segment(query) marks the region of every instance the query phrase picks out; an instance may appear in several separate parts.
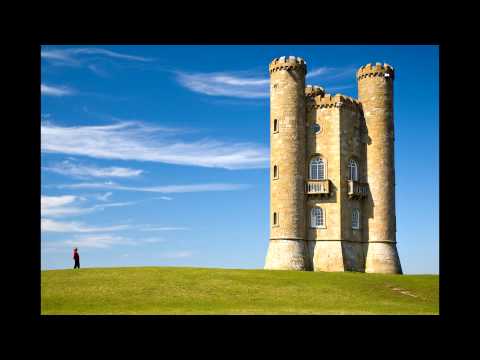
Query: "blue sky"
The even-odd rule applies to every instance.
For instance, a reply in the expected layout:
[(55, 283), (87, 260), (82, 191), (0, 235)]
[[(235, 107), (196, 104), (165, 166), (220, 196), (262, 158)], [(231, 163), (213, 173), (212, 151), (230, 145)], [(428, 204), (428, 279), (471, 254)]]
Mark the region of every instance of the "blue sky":
[(43, 46), (41, 59), (42, 187), (42, 269), (72, 268), (71, 248), (78, 245), (83, 267), (128, 266), (185, 266), (243, 268), (262, 268), (268, 245), (269, 173), (268, 165), (269, 145), (268, 63), (275, 57), (293, 55), (303, 57), (308, 65), (307, 84), (323, 86), (331, 95), (340, 93), (357, 98), (355, 70), (368, 63), (385, 62), (394, 66), (396, 73), (394, 92), (396, 186), (398, 249), (404, 273), (438, 273), (439, 261), (438, 209), (439, 205), (439, 143), (438, 46), (101, 46)]

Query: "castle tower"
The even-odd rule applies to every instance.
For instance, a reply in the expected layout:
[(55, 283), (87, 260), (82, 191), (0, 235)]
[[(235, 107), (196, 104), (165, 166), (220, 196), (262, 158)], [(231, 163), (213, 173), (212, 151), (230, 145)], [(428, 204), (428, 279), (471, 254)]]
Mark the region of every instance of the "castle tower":
[(290, 56), (272, 60), (269, 69), (271, 79), (270, 98), (270, 136), (271, 142), (270, 187), (270, 238), (268, 252), (266, 258), (265, 269), (290, 270), (309, 270), (310, 266), (307, 257), (305, 238), (305, 155), (306, 151), (305, 106), (305, 86), (306, 64), (304, 60), (298, 57)]
[(368, 242), (366, 249), (365, 272), (374, 273), (402, 273), (400, 262), (396, 247), (395, 189), (394, 154), (393, 90), (394, 70), (390, 65), (377, 63), (376, 65), (369, 64), (360, 68), (357, 72), (358, 88), (358, 98), (361, 103), (368, 133), (366, 154), (367, 172), (367, 179), (369, 187), (369, 195), (366, 201), (364, 223), (365, 230), (368, 234)]

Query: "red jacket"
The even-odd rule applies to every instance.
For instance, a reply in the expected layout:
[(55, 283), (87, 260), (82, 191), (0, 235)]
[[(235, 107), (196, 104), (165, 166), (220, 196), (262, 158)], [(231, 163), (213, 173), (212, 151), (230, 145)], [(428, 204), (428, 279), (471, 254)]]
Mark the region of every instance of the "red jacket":
[(79, 261), (79, 255), (77, 251), (74, 251), (73, 254), (73, 259), (77, 260), (78, 259)]

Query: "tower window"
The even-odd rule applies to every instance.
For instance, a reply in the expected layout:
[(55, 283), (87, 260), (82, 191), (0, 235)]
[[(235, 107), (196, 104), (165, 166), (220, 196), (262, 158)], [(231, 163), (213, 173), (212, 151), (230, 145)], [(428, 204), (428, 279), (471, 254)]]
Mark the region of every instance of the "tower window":
[(279, 132), (279, 128), (278, 119), (274, 119), (273, 124), (273, 130), (274, 134), (275, 132)]
[(320, 158), (321, 157), (317, 157), (313, 159), (312, 159), (310, 163), (310, 179), (315, 180), (325, 180), (326, 176), (326, 171), (325, 160)]
[(278, 224), (278, 216), (277, 212), (274, 212), (273, 215), (273, 226), (277, 226)]
[(318, 123), (314, 123), (312, 126), (312, 129), (314, 133), (319, 133), (321, 131), (321, 127)]
[(352, 159), (351, 159), (348, 166), (349, 168), (349, 180), (358, 181), (358, 165), (356, 161)]
[(279, 174), (278, 167), (277, 165), (274, 165), (273, 172), (273, 177), (274, 179), (278, 179), (279, 178)]
[(311, 227), (314, 228), (325, 228), (325, 211), (320, 207), (313, 207), (311, 211)]
[(352, 210), (352, 229), (360, 229), (360, 210), (356, 208)]

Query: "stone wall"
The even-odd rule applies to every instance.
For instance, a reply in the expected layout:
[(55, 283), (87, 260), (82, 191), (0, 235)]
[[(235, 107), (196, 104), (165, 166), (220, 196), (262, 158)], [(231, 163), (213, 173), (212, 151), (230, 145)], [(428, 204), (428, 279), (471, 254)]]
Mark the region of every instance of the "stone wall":
[[(330, 182), (330, 196), (320, 195), (307, 195), (306, 214), (306, 238), (308, 242), (308, 254), (314, 271), (344, 271), (341, 247), (340, 189), (338, 186), (340, 182), (340, 150), (339, 107), (326, 107), (320, 106), (325, 95), (324, 93), (314, 97), (312, 105), (307, 107), (307, 152), (305, 167), (308, 179), (311, 158), (319, 156), (326, 162), (326, 177)], [(325, 213), (325, 228), (312, 228), (311, 223), (311, 210), (315, 207), (321, 207)], [(313, 132), (313, 124), (318, 124), (321, 130), (317, 133)]]
[[(366, 147), (364, 135), (366, 133), (365, 124), (362, 120), (361, 107), (340, 106), (340, 127), (341, 131), (340, 142), (340, 153), (341, 205), (341, 237), (344, 241), (342, 245), (345, 266), (346, 270), (357, 271), (364, 271), (365, 267), (365, 261), (364, 246), (361, 244), (368, 239), (368, 231), (364, 233), (365, 225), (361, 222), (364, 218), (364, 205), (366, 200), (362, 198), (350, 198), (348, 194), (349, 164), (350, 160), (355, 160), (358, 165), (358, 182), (366, 182)], [(352, 213), (354, 209), (359, 209), (360, 213), (360, 229), (352, 229)]]

